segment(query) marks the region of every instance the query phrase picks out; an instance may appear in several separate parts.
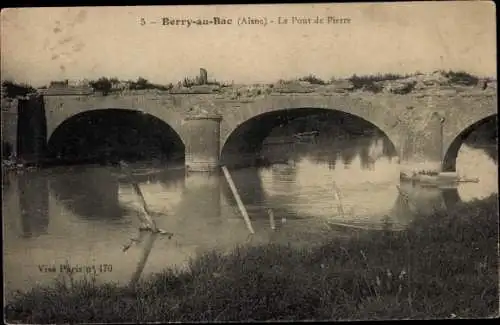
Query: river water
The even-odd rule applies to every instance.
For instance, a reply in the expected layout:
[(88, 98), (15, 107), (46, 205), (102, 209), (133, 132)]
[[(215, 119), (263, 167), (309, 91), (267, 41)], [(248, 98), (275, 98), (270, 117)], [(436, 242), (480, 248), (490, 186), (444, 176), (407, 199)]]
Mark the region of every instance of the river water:
[[(468, 201), (485, 197), (498, 192), (497, 163), (482, 150), (462, 145), (457, 162), (457, 171), (462, 175), (479, 178), (479, 183), (464, 183), (453, 189), (423, 188), (400, 184), (398, 161), (385, 153), (381, 139), (371, 137), (344, 141), (336, 152), (320, 140), (312, 143), (266, 143), (261, 154), (269, 162), (266, 166), (231, 170), (231, 174), (249, 214), (255, 233), (251, 237), (223, 175), (186, 174), (182, 166), (163, 167), (144, 164), (132, 164), (127, 170), (117, 167), (95, 165), (53, 168), (6, 174), (3, 183), (4, 260), (4, 280), (7, 298), (15, 290), (26, 290), (36, 285), (67, 277), (64, 266), (76, 267), (74, 277), (85, 276), (87, 270), (96, 271), (98, 281), (115, 281), (125, 284), (137, 277), (160, 271), (167, 266), (185, 266), (189, 258), (211, 249), (228, 250), (238, 244), (271, 242), (313, 245), (335, 233), (326, 231), (326, 221), (355, 227), (378, 228), (389, 222), (395, 230), (402, 229), (420, 213), (432, 213), (433, 209), (444, 209), (457, 200)], [(138, 235), (143, 206), (133, 186), (134, 182), (139, 184), (148, 208), (159, 227), (175, 234), (170, 239), (166, 236), (151, 237), (147, 232), (124, 252), (124, 247)], [(274, 222), (270, 220), (269, 210), (273, 210)]]

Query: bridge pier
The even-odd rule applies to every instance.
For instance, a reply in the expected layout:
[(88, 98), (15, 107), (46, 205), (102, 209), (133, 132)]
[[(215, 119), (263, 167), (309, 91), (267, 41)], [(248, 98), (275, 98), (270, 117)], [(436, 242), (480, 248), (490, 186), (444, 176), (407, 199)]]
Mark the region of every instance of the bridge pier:
[(18, 125), (18, 104), (16, 99), (15, 101), (5, 104), (5, 110), (2, 106), (1, 119), (2, 147), (2, 160), (16, 160), (17, 155), (18, 137), (17, 131)]
[(443, 131), (443, 127), (444, 119), (436, 112), (434, 112), (422, 120), (418, 121), (412, 120), (410, 125), (403, 129), (405, 133), (402, 140), (400, 163), (401, 167), (401, 177), (410, 177), (415, 174), (424, 173), (438, 173), (442, 171)]
[(47, 125), (46, 120), (44, 103), (42, 97), (29, 97), (31, 98), (18, 100), (17, 133), (17, 152), (19, 160), (28, 164), (39, 164), (45, 158), (46, 152), (47, 137), (46, 126)]
[(185, 139), (186, 154), (185, 163), (187, 171), (200, 172), (208, 172), (217, 170), (219, 166), (220, 138), (220, 125), (222, 118), (220, 115), (207, 113), (186, 117), (184, 121), (186, 128), (186, 141)]

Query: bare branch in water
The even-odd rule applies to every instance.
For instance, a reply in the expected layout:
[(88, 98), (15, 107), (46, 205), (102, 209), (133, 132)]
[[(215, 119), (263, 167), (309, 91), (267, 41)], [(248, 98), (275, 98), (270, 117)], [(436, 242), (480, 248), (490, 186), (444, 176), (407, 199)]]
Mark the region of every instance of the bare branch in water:
[(153, 218), (152, 219), (152, 214), (149, 210), (143, 194), (138, 184), (134, 179), (128, 167), (128, 164), (123, 161), (119, 161), (119, 165), (125, 172), (131, 183), (133, 187), (135, 192), (140, 199), (142, 204), (144, 218), (139, 217), (142, 225), (139, 228), (140, 233), (138, 238), (134, 239), (135, 238), (130, 239), (129, 243), (125, 244), (123, 248), (123, 252), (125, 252), (134, 244), (136, 244), (142, 241), (142, 231), (150, 231), (156, 234), (167, 235), (170, 240), (174, 234), (170, 232), (158, 228)]
[(341, 213), (341, 217), (344, 218), (345, 216), (343, 205), (341, 197), (341, 194), (340, 190), (334, 180), (333, 185), (333, 186), (335, 193), (335, 195), (337, 199), (339, 202), (338, 208), (340, 213)]
[(153, 246), (154, 243), (157, 236), (157, 233), (149, 233), (149, 236), (147, 236), (147, 240), (142, 254), (137, 266), (136, 270), (132, 276), (130, 283), (130, 287), (134, 287), (137, 283), (142, 273)]

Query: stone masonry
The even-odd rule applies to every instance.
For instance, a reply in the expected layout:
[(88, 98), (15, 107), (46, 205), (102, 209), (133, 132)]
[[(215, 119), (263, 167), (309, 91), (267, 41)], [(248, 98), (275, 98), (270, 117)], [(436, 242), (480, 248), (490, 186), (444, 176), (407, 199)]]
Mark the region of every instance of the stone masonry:
[[(144, 91), (125, 91), (104, 96), (93, 92), (49, 91), (43, 93), (47, 127), (47, 141), (62, 123), (78, 114), (109, 108), (141, 111), (158, 117), (174, 129), (186, 146), (186, 156), (190, 163), (201, 166), (205, 160), (208, 165), (197, 169), (216, 168), (219, 156), (230, 135), (246, 122), (264, 113), (275, 112), (277, 116), (286, 111), (296, 111), (306, 107), (342, 111), (367, 120), (384, 132), (394, 145), (400, 158), (402, 172), (407, 173), (421, 170), (440, 171), (445, 156), (452, 142), (467, 128), (477, 122), (496, 114), (497, 100), (496, 81), (480, 81), (477, 85), (471, 86), (452, 84), (441, 74), (430, 75), (417, 75), (404, 79), (375, 83), (380, 90), (375, 92), (362, 88), (356, 88), (347, 80), (335, 81), (327, 85), (298, 81), (261, 85), (201, 85), (188, 88), (175, 87), (167, 91), (152, 90)], [(207, 151), (202, 153), (199, 144), (201, 136)], [(191, 149), (199, 153), (199, 159), (191, 154)], [(203, 129), (203, 135), (198, 133), (197, 129)]]

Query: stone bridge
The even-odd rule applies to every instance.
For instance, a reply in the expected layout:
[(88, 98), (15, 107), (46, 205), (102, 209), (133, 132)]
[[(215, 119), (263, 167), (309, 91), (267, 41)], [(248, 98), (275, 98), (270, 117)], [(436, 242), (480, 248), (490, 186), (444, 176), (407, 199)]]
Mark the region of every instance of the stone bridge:
[(366, 91), (332, 91), (328, 87), (319, 85), (306, 91), (300, 90), (281, 91), (277, 88), (258, 91), (246, 96), (233, 91), (230, 95), (221, 92), (193, 93), (153, 92), (110, 94), (106, 96), (92, 93), (71, 94), (54, 91), (45, 93), (43, 97), (46, 125), (46, 141), (50, 144), (62, 128), (70, 128), (76, 117), (112, 109), (116, 112), (137, 111), (150, 115), (164, 122), (178, 137), (185, 147), (186, 166), (192, 170), (211, 170), (231, 159), (258, 152), (264, 138), (271, 132), (272, 128), (288, 120), (325, 110), (344, 112), (369, 122), (385, 134), (392, 143), (400, 160), (402, 171), (429, 170), (453, 170), (458, 150), (464, 137), (484, 121), (496, 117), (497, 97), (496, 87), (429, 87), (423, 90), (402, 94), (387, 92), (373, 93)]

